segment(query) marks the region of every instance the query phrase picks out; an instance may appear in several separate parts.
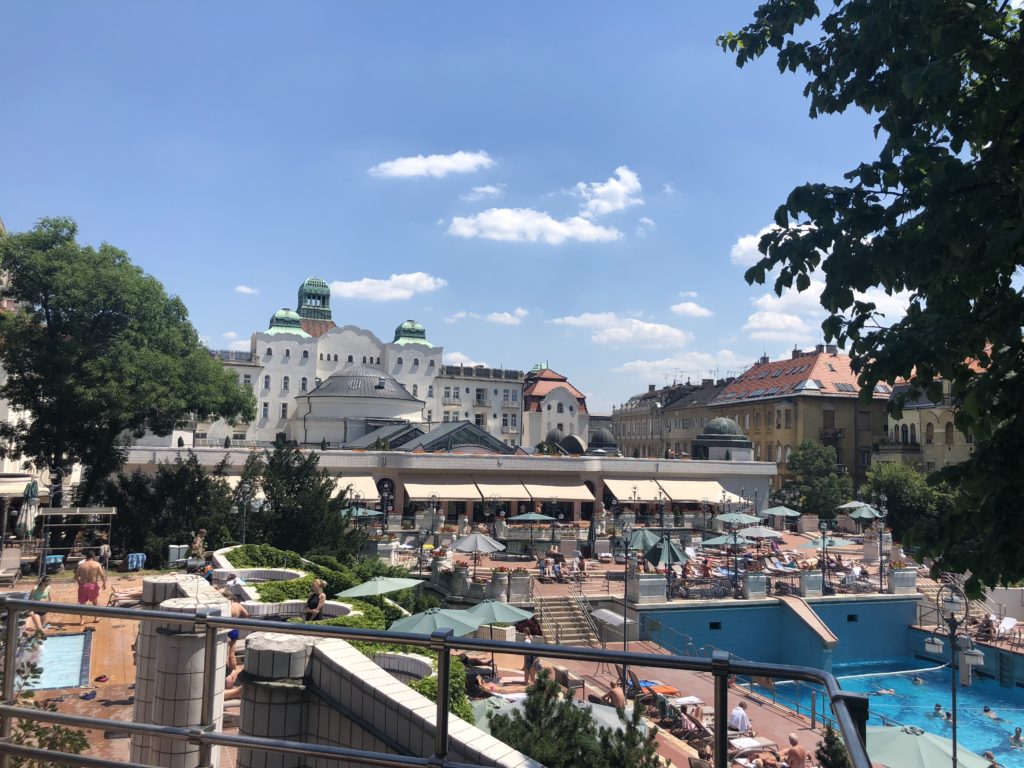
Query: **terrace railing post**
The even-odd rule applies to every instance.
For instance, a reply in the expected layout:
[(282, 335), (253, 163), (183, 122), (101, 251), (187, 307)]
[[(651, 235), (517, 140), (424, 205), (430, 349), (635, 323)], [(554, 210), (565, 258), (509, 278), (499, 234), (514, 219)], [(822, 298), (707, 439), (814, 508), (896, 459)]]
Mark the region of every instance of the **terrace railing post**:
[(842, 692), (832, 696), (833, 708), (838, 701), (844, 704), (860, 740), (862, 745), (866, 745), (866, 728), (869, 715), (869, 701), (866, 694)]
[(435, 631), (431, 635), (431, 647), (438, 652), (436, 717), (434, 759), (441, 764), (446, 760), (449, 746), (449, 693), (450, 671), (450, 652), (448, 642), (453, 636), (453, 631), (449, 629)]
[[(215, 730), (215, 703), (219, 685), (219, 668), (217, 656), (218, 650), (218, 627), (207, 623), (203, 626), (205, 633), (203, 691), (201, 705), (201, 721), (202, 727), (211, 730)], [(203, 741), (200, 745), (199, 766), (209, 766), (213, 764), (213, 750), (214, 746), (211, 742)], [(220, 615), (219, 610), (202, 607), (197, 610), (196, 615), (200, 620), (212, 615)]]
[[(5, 637), (4, 662), (2, 696), (4, 703), (13, 701), (15, 693), (15, 678), (17, 661), (19, 609), (13, 606), (4, 605), (7, 623)], [(0, 739), (7, 741), (10, 738), (13, 724), (10, 716), (4, 715), (0, 721)], [(3, 754), (0, 758), (0, 767), (7, 768), (9, 761), (9, 754)], [(0, 597), (0, 601), (6, 602), (7, 597)]]
[(731, 654), (725, 651), (715, 650), (712, 655), (712, 670), (714, 677), (714, 705), (715, 709), (714, 730), (714, 762), (715, 768), (728, 768), (728, 692)]

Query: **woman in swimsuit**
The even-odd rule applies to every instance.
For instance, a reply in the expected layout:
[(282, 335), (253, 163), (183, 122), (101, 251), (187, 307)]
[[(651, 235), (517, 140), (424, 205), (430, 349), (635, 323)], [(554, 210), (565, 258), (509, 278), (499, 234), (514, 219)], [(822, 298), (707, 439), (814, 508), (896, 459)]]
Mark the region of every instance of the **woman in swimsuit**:
[[(51, 601), (50, 590), (50, 576), (44, 574), (30, 593), (29, 599), (35, 601)], [(27, 626), (37, 634), (43, 634), (45, 623), (46, 611), (41, 612), (29, 612), (27, 619)]]
[(326, 586), (326, 582), (320, 579), (315, 579), (312, 585), (312, 591), (307, 600), (307, 604), (305, 614), (305, 621), (315, 621), (322, 618), (321, 613), (327, 597), (323, 591)]

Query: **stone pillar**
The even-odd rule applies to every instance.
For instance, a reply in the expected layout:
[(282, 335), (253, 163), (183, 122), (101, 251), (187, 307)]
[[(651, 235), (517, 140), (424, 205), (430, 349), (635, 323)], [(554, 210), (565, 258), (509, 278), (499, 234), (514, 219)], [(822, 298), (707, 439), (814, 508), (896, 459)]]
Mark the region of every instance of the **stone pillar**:
[[(303, 680), (314, 643), (311, 638), (264, 633), (255, 633), (248, 636), (246, 644), (245, 671), (247, 678), (242, 694), (242, 715), (239, 730), (240, 734), (280, 740), (303, 741), (305, 731), (304, 714), (306, 697)], [(301, 756), (265, 752), (261, 750), (239, 749), (238, 754), (238, 768), (296, 768), (304, 763)]]

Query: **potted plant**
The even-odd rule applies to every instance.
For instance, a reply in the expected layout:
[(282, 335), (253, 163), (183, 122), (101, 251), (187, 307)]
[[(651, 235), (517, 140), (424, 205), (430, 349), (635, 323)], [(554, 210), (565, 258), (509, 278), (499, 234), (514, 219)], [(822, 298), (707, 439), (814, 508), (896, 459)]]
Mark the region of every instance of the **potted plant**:
[(520, 566), (512, 569), (508, 577), (508, 600), (512, 602), (524, 602), (529, 601), (532, 576), (530, 572), (525, 568)]
[(452, 594), (461, 596), (468, 594), (469, 586), (469, 563), (465, 561), (455, 561), (454, 573), (452, 580)]
[(502, 566), (492, 569), (491, 579), (487, 589), (487, 597), (496, 600), (503, 602), (507, 601), (508, 597), (509, 571), (507, 567)]
[(910, 566), (905, 561), (895, 560), (890, 563), (887, 575), (888, 592), (891, 594), (912, 594), (917, 592), (917, 569)]

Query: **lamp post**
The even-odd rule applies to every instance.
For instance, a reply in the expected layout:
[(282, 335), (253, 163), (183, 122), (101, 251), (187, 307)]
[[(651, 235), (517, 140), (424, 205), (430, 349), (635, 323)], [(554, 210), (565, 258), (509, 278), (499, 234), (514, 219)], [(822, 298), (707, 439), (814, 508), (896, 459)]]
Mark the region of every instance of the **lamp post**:
[(827, 546), (829, 527), (828, 521), (820, 520), (818, 524), (818, 528), (822, 541), (822, 551), (823, 549), (822, 560), (823, 592), (826, 592), (828, 567), (827, 554)]
[(732, 550), (733, 552), (734, 565), (732, 573), (732, 582), (734, 593), (734, 599), (738, 599), (740, 594), (738, 574), (738, 525), (735, 523), (727, 523), (726, 525), (733, 538)]
[[(622, 532), (625, 542), (624, 572), (623, 613), (623, 623), (622, 627), (623, 645), (623, 651), (628, 653), (628, 631), (627, 608), (628, 582), (630, 570), (631, 551), (629, 545), (629, 540), (632, 530), (631, 525), (627, 524), (622, 527)], [(622, 680), (623, 692), (627, 691), (627, 665), (623, 662), (623, 678)]]
[(703, 530), (707, 531), (708, 523), (708, 515), (709, 501), (706, 497), (701, 500), (703, 523)]
[(951, 681), (952, 737), (952, 768), (958, 767), (957, 756), (958, 749), (957, 738), (957, 678), (958, 674), (957, 639), (957, 631), (960, 624), (957, 613), (963, 612), (963, 624), (966, 625), (969, 617), (969, 602), (966, 595), (958, 585), (944, 582), (940, 587), (936, 596), (940, 614), (947, 624), (949, 634)]
[(552, 549), (555, 543), (558, 523), (556, 519), (562, 517), (561, 516), (558, 510), (558, 501), (555, 497), (551, 497), (548, 502), (550, 515), (553, 518), (551, 526), (551, 537)]
[(882, 492), (878, 492), (876, 501), (878, 510), (882, 516), (876, 521), (876, 525), (878, 533), (879, 563), (879, 593), (884, 592), (884, 576), (885, 570), (884, 565), (883, 542), (883, 536), (885, 528), (885, 520), (887, 512), (886, 503), (886, 495)]

